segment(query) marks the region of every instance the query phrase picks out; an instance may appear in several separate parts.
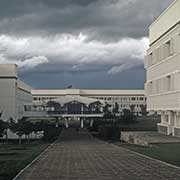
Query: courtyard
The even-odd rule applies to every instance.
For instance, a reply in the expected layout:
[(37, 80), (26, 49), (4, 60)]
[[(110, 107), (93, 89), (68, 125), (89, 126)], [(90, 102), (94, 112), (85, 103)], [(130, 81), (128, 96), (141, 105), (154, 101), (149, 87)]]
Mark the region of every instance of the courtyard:
[(90, 135), (88, 131), (82, 129), (79, 132), (72, 128), (70, 129), (64, 129), (61, 134), (60, 138), (47, 149), (39, 158), (20, 174), (14, 179), (19, 180), (47, 180), (45, 179), (52, 180), (76, 179), (81, 180), (88, 179), (95, 180), (93, 179), (104, 180), (153, 180), (164, 180), (168, 179), (175, 180), (180, 180), (180, 170), (178, 167), (167, 164), (147, 157), (128, 150), (122, 147), (116, 146), (99, 140), (94, 138)]

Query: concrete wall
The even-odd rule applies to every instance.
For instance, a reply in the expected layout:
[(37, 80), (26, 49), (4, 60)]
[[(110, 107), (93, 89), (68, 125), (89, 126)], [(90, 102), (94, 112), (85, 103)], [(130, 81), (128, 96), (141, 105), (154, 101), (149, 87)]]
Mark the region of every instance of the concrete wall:
[(10, 118), (14, 118), (12, 119), (17, 120), (19, 119), (23, 116), (24, 108), (24, 104), (32, 102), (31, 88), (27, 85), (18, 79), (17, 72), (17, 66), (12, 64), (2, 64), (4, 65), (0, 65), (0, 112), (4, 112), (3, 113), (1, 118), (5, 121), (6, 121)]
[(3, 120), (7, 120), (11, 117), (16, 118), (16, 100), (17, 80), (17, 70), (16, 72), (17, 66), (15, 65), (0, 65), (0, 112), (3, 112), (2, 117)]

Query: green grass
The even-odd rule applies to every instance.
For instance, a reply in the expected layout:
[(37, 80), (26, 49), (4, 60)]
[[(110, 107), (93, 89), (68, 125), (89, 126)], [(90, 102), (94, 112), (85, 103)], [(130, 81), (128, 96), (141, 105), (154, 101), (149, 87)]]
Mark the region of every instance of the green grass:
[(162, 161), (175, 165), (180, 167), (180, 144), (178, 143), (174, 143), (172, 144), (153, 144), (153, 146), (151, 147), (144, 147), (135, 145), (125, 144), (121, 144), (120, 146), (145, 155)]
[(48, 145), (49, 144), (41, 143), (34, 143), (30, 144), (25, 144), (21, 145), (13, 144), (0, 144), (0, 180), (9, 180), (13, 178), (16, 174), (28, 164), (44, 150)]

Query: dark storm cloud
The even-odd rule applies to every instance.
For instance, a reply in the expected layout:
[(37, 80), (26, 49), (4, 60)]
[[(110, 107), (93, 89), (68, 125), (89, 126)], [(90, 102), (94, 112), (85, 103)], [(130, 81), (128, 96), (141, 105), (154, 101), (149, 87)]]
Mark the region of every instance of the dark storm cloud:
[[(146, 0), (0, 0), (0, 63), (14, 63), (18, 64), (22, 77), (32, 83), (37, 79), (28, 74), (33, 73), (40, 78), (48, 76), (44, 81), (38, 80), (41, 86), (46, 81), (47, 86), (56, 81), (64, 84), (69, 83), (75, 81), (78, 85), (86, 83), (85, 78), (92, 82), (90, 85), (96, 87), (108, 84), (115, 88), (115, 83), (121, 87), (118, 81), (118, 73), (121, 77), (121, 86), (123, 81), (127, 88), (129, 84), (135, 87), (139, 87), (143, 86), (144, 74), (143, 68), (144, 55), (145, 51), (148, 47), (148, 27), (153, 21), (173, 0), (165, 0), (161, 1), (153, 0), (150, 1)], [(59, 82), (59, 76), (63, 75), (64, 80)], [(93, 81), (94, 76), (99, 76), (98, 81)], [(123, 78), (129, 79), (127, 85)], [(138, 78), (134, 79), (130, 78), (131, 76), (136, 77), (138, 74)], [(141, 82), (137, 82), (139, 78)]]
[(131, 37), (138, 38), (143, 36), (147, 36), (147, 29), (149, 25), (172, 0), (165, 0), (161, 1), (153, 0), (150, 1), (146, 0), (75, 0), (12, 0), (14, 1), (1, 0), (0, 5), (0, 15), (1, 19), (0, 24), (0, 33), (7, 34), (7, 33), (19, 35), (50, 35), (63, 33), (78, 34), (81, 32), (89, 35), (89, 39), (93, 39), (107, 41), (111, 40), (115, 41), (120, 38), (127, 37)]

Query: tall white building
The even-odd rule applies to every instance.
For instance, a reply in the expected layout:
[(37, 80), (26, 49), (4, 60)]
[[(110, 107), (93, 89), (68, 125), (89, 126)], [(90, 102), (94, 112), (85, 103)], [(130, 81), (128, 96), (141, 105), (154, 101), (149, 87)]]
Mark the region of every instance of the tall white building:
[(0, 65), (0, 113), (2, 113), (2, 117), (1, 118), (6, 121), (7, 120), (10, 118), (12, 118), (15, 120), (22, 118), (24, 111), (24, 105), (27, 103), (32, 103), (31, 87), (27, 85), (23, 82), (18, 79), (17, 70), (17, 66), (13, 64), (3, 64), (5, 65)]
[(149, 30), (150, 47), (147, 51), (147, 55), (145, 59), (146, 77), (146, 82), (147, 108), (148, 111), (153, 111), (158, 112), (161, 116), (161, 123), (157, 125), (159, 132), (165, 134), (169, 135), (180, 136), (180, 0), (175, 0), (156, 20), (150, 27)]

